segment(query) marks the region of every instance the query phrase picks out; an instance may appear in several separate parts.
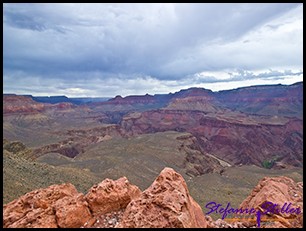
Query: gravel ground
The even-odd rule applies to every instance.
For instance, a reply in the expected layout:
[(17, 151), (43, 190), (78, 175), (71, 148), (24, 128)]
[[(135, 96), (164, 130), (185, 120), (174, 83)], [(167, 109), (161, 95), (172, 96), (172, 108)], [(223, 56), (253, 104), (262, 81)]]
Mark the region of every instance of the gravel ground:
[(93, 219), (85, 223), (81, 228), (114, 228), (120, 221), (122, 217), (124, 210), (119, 210), (119, 211), (107, 213), (105, 214), (96, 215)]

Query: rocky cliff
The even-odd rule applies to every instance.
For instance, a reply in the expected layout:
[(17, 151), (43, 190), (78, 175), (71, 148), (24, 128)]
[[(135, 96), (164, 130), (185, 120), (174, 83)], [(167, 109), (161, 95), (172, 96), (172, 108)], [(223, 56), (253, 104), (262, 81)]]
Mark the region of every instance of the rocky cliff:
[(242, 111), (246, 113), (265, 115), (292, 116), (297, 117), (303, 119), (303, 82), (298, 82), (291, 85), (268, 85), (258, 86), (244, 87), (236, 89), (230, 90), (226, 90), (215, 93), (216, 99), (225, 106), (232, 109)]
[[(107, 179), (92, 187), (86, 195), (79, 193), (73, 185), (69, 183), (58, 185), (53, 185), (43, 189), (34, 190), (3, 206), (3, 227), (7, 228), (20, 227), (18, 228), (34, 227), (38, 228), (47, 227), (59, 228), (96, 227), (172, 227), (180, 228), (197, 227), (205, 228), (210, 227), (254, 227), (253, 222), (229, 222), (221, 220), (213, 221), (211, 217), (205, 216), (201, 208), (193, 199), (182, 176), (170, 168), (165, 168), (155, 180), (150, 187), (142, 192), (137, 186), (130, 184), (127, 178), (123, 177), (115, 181)], [(262, 227), (303, 227), (303, 210), (302, 183), (297, 184), (289, 178), (279, 177), (277, 178), (266, 178), (260, 181), (248, 198), (240, 206), (259, 208), (265, 200), (280, 204), (284, 202), (292, 202), (293, 206), (301, 208), (301, 214), (294, 216), (288, 216), (281, 213), (275, 214), (277, 222), (271, 223)]]
[[(303, 167), (303, 82), (290, 85), (272, 85), (247, 87), (217, 92), (201, 88), (191, 88), (168, 94), (154, 95), (118, 96), (105, 102), (97, 102), (79, 106), (63, 102), (59, 104), (38, 103), (28, 96), (4, 95), (3, 101), (4, 121), (4, 137), (28, 143), (37, 148), (33, 153), (33, 158), (43, 155), (50, 152), (55, 152), (73, 158), (84, 152), (87, 147), (113, 137), (121, 137), (128, 138), (143, 134), (169, 131), (184, 132), (189, 132), (196, 138), (197, 150), (206, 160), (209, 155), (233, 165), (256, 165), (260, 167), (279, 168), (295, 166), (296, 167)], [(207, 164), (202, 161), (200, 168), (207, 168)], [(54, 142), (49, 142), (50, 135), (54, 137)]]
[(298, 167), (302, 166), (303, 154), (303, 121), (299, 119), (289, 118), (282, 120), (275, 121), (270, 118), (246, 116), (237, 114), (232, 116), (225, 113), (207, 114), (206, 112), (194, 110), (182, 110), (159, 109), (136, 113), (132, 113), (122, 118), (121, 127), (125, 130), (127, 135), (134, 135), (159, 132), (172, 130), (180, 132), (188, 132), (194, 135), (197, 139), (202, 152), (211, 154), (233, 165), (245, 164), (247, 165), (254, 164), (261, 167), (264, 161), (278, 161)]
[(73, 108), (76, 106), (72, 104), (67, 102), (56, 103), (58, 104), (41, 103), (34, 101), (30, 96), (10, 95), (3, 95), (3, 114), (32, 114), (39, 113), (45, 111), (49, 109), (61, 110)]

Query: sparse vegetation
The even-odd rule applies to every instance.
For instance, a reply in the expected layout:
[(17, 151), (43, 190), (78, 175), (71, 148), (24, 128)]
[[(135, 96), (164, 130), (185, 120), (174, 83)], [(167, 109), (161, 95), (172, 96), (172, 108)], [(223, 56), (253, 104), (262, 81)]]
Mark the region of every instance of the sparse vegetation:
[(274, 156), (273, 158), (269, 160), (265, 160), (262, 162), (262, 166), (267, 169), (271, 169), (274, 165), (275, 163), (279, 158), (279, 156)]
[(163, 168), (167, 166), (173, 168), (183, 176), (188, 186), (191, 196), (200, 204), (204, 213), (208, 210), (204, 207), (208, 202), (213, 201), (223, 204), (230, 202), (233, 206), (238, 207), (242, 201), (248, 196), (251, 191), (257, 184), (259, 180), (266, 176), (287, 176), (298, 182), (303, 180), (303, 168), (294, 168), (279, 170), (262, 168), (255, 166), (242, 166), (238, 167), (234, 166), (226, 168), (221, 175), (218, 173), (211, 173), (198, 176), (188, 176), (184, 168), (185, 152), (179, 150), (180, 144), (177, 138), (188, 134), (189, 133), (167, 132), (148, 134), (128, 139), (119, 138), (108, 140), (92, 146), (87, 149), (85, 153), (79, 155), (73, 159), (61, 155), (57, 153), (52, 153), (39, 157), (36, 162), (25, 160), (21, 157), (4, 150), (3, 167), (4, 180), (3, 197), (3, 203), (6, 203), (34, 189), (60, 183), (69, 182), (75, 185), (80, 192), (86, 192), (93, 184), (101, 181), (106, 178), (115, 179), (126, 176), (132, 184), (139, 186), (143, 191), (148, 187)]
[(94, 184), (99, 182), (104, 179), (100, 179), (90, 172), (75, 168), (63, 167), (55, 167), (44, 163), (40, 163), (28, 160), (19, 155), (14, 154), (3, 149), (3, 204), (7, 203), (13, 200), (26, 193), (35, 189), (48, 187), (53, 184), (70, 183), (74, 184), (79, 191), (84, 193)]
[(262, 166), (267, 169), (271, 169), (273, 167), (274, 163), (274, 161), (270, 160), (265, 160), (262, 162)]

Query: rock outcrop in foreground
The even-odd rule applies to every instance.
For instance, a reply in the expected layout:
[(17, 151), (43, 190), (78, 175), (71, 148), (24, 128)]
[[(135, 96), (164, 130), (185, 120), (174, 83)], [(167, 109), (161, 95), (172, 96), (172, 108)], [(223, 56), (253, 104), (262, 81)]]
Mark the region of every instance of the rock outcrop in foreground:
[[(303, 227), (303, 182), (296, 183), (288, 177), (281, 176), (279, 177), (266, 177), (261, 180), (251, 193), (241, 204), (239, 208), (254, 208), (256, 211), (260, 210), (262, 214), (260, 220), (260, 228), (299, 228)], [(208, 227), (219, 228), (232, 228), (257, 227), (257, 220), (241, 216), (237, 216), (238, 220), (230, 223), (220, 219), (213, 221), (210, 217), (206, 217), (208, 223)], [(296, 214), (297, 207), (301, 210), (301, 214)], [(267, 206), (269, 201), (274, 206)], [(274, 211), (270, 213), (264, 214), (268, 211)]]
[[(3, 228), (10, 228), (17, 227), (21, 228), (34, 227), (39, 228), (48, 227), (52, 228), (103, 227), (185, 227), (198, 227), (202, 228), (211, 227), (253, 227), (252, 222), (238, 222), (228, 223), (222, 220), (213, 221), (210, 216), (204, 216), (200, 206), (196, 203), (190, 195), (185, 181), (182, 176), (170, 168), (165, 168), (149, 188), (142, 192), (137, 186), (130, 184), (127, 178), (123, 177), (115, 181), (107, 179), (92, 187), (86, 195), (80, 194), (72, 184), (53, 185), (46, 188), (33, 191), (3, 206)], [(267, 225), (263, 223), (262, 227), (303, 227), (303, 204), (302, 183), (297, 184), (289, 178), (283, 177), (262, 179), (247, 199), (240, 206), (259, 209), (262, 204), (267, 201), (279, 204), (291, 202), (293, 207), (301, 208), (302, 213), (298, 215), (290, 215), (276, 214), (277, 222), (271, 222)]]
[[(269, 219), (269, 222), (263, 223), (262, 227), (280, 227), (284, 228), (297, 227), (303, 227), (303, 182), (296, 183), (291, 179), (287, 177), (282, 176), (280, 177), (267, 177), (263, 178), (253, 190), (249, 196), (243, 201), (240, 207), (245, 208), (254, 208), (263, 211), (267, 211), (265, 204), (267, 202), (271, 202), (277, 205), (274, 213), (272, 213), (267, 216), (262, 216), (262, 220)], [(300, 208), (302, 214), (298, 214), (290, 209), (295, 209)], [(283, 211), (285, 211), (288, 206), (287, 212), (281, 212), (281, 208), (286, 204)], [(278, 207), (279, 212), (276, 211)], [(290, 210), (293, 212), (289, 212)]]
[(165, 168), (149, 188), (144, 191), (140, 196), (140, 197), (129, 203), (123, 215), (122, 221), (119, 223), (118, 227), (126, 227), (130, 228), (143, 227), (151, 227), (155, 228), (162, 227), (178, 227), (182, 228), (193, 227), (206, 227), (206, 221), (200, 206), (194, 201), (190, 195), (186, 184), (182, 176), (174, 171), (173, 169)]
[(75, 187), (71, 184), (53, 185), (44, 189), (40, 189), (30, 192), (19, 198), (3, 206), (3, 227), (40, 227), (65, 228), (88, 227), (198, 227), (206, 227), (206, 223), (204, 215), (199, 205), (194, 201), (190, 195), (183, 177), (170, 168), (165, 168), (160, 174), (149, 188), (143, 192), (136, 186), (129, 183), (128, 179), (123, 177), (115, 181), (106, 179), (97, 185), (93, 186), (85, 196), (81, 193), (78, 193)]

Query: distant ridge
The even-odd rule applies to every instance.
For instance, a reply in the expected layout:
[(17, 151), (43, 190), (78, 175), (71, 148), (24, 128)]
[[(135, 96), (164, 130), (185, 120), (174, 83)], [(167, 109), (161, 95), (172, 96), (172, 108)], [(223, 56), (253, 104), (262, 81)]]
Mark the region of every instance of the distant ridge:
[[(148, 95), (150, 94), (140, 95), (131, 95), (124, 97), (118, 95), (112, 98), (100, 97), (86, 97), (70, 98), (64, 95), (58, 96), (42, 96), (22, 95), (30, 98), (36, 102), (53, 104), (64, 103), (70, 103), (76, 105), (81, 105), (86, 104), (92, 108), (97, 107), (103, 107), (103, 110), (116, 110), (126, 108), (130, 110), (146, 110), (166, 107), (171, 104), (171, 108), (186, 108), (186, 102), (189, 102), (190, 109), (198, 105), (197, 108), (209, 107), (211, 111), (215, 109), (206, 103), (216, 106), (226, 108), (231, 110), (260, 115), (270, 115), (295, 116), (299, 118), (303, 116), (302, 110), (303, 106), (303, 82), (298, 82), (290, 85), (277, 84), (273, 85), (261, 85), (242, 87), (230, 90), (225, 90), (214, 92), (208, 89), (193, 87), (187, 89), (183, 89), (174, 93)], [(3, 94), (4, 97), (13, 97), (19, 95), (13, 94)], [(203, 106), (198, 106), (201, 101)]]
[[(208, 93), (212, 93), (214, 94), (246, 89), (262, 88), (279, 87), (286, 87), (303, 85), (303, 80), (295, 83), (286, 85), (287, 84), (276, 84), (258, 85), (254, 85), (235, 88), (226, 90), (214, 91), (205, 88), (197, 87), (192, 87), (185, 89), (181, 89), (180, 91), (172, 93), (173, 92), (162, 94), (158, 94), (150, 95), (152, 94), (138, 95), (129, 95), (125, 97), (122, 97), (119, 95), (112, 97), (68, 97), (64, 95), (52, 96), (34, 96), (30, 94), (23, 94), (20, 96), (27, 96), (38, 102), (49, 103), (53, 103), (68, 102), (76, 104), (79, 104), (92, 102), (96, 102), (111, 101), (115, 99), (129, 99), (135, 97), (137, 98), (142, 97), (151, 97), (153, 96), (158, 98), (168, 96), (184, 96), (190, 92), (197, 92), (199, 95), (199, 92)], [(20, 95), (13, 93), (3, 93), (3, 97), (4, 96)]]
[(54, 104), (59, 103), (63, 103), (65, 102), (74, 104), (78, 105), (87, 103), (98, 102), (102, 102), (107, 100), (110, 98), (102, 97), (87, 97), (69, 98), (65, 95), (59, 96), (39, 96), (25, 95), (23, 96), (28, 96), (32, 98), (34, 101), (42, 103), (49, 103)]

